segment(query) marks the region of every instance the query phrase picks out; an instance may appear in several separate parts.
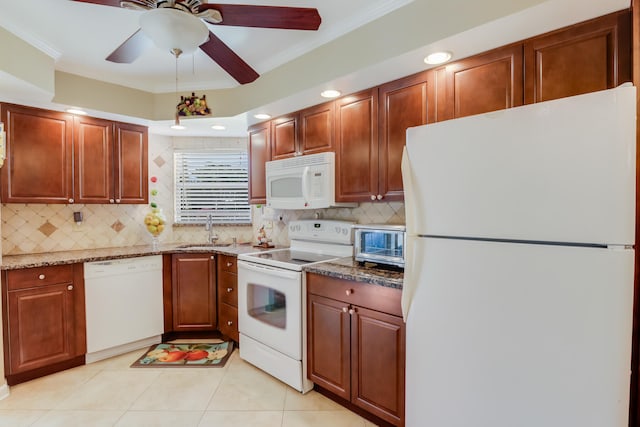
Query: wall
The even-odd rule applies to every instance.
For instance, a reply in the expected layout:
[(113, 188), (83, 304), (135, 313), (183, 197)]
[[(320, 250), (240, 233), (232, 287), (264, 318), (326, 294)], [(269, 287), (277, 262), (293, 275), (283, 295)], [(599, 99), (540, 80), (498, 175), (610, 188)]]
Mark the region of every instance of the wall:
[[(3, 204), (1, 209), (2, 227), (2, 254), (6, 255), (138, 245), (151, 245), (151, 237), (144, 228), (143, 219), (149, 208), (147, 205), (114, 205), (76, 204), (72, 205), (52, 204)], [(364, 203), (355, 208), (336, 208), (311, 211), (266, 211), (261, 207), (252, 207), (253, 226), (219, 226), (214, 228), (220, 242), (230, 241), (235, 236), (239, 242), (255, 241), (259, 227), (265, 225), (267, 236), (277, 245), (289, 245), (289, 239), (286, 224), (292, 220), (318, 217), (346, 220), (362, 223), (404, 223), (404, 203)], [(173, 148), (203, 148), (215, 144), (228, 147), (246, 144), (246, 138), (179, 138), (155, 135), (149, 135), (149, 177), (157, 176), (157, 183), (149, 182), (149, 189), (158, 189), (158, 195), (150, 198), (163, 209), (169, 224), (173, 224)], [(158, 240), (162, 243), (204, 243), (209, 235), (202, 226), (168, 226)], [(75, 211), (83, 212), (84, 221), (78, 226), (72, 219)]]

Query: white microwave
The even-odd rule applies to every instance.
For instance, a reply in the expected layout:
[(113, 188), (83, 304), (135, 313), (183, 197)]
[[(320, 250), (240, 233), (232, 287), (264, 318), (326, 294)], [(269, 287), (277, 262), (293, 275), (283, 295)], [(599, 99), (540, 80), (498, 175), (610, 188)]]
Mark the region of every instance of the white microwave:
[(299, 156), (285, 159), (266, 162), (266, 205), (271, 208), (278, 209), (313, 209), (326, 208), (335, 205), (335, 152), (325, 152), (316, 154)]

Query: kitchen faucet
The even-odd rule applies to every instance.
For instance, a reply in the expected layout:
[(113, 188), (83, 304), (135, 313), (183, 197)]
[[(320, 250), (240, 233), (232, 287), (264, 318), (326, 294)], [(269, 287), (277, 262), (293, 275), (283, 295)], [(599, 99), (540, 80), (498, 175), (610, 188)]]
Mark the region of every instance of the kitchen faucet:
[(205, 230), (208, 231), (208, 243), (210, 243), (215, 246), (215, 243), (218, 239), (219, 237), (217, 235), (213, 234), (213, 227), (212, 216), (210, 213), (207, 217), (207, 220), (205, 226)]

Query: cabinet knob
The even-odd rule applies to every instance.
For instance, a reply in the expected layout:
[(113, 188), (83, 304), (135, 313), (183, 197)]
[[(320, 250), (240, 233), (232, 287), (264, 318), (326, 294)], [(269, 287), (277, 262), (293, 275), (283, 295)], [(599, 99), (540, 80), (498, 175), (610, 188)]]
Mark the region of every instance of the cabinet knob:
[(348, 312), (348, 308), (347, 307), (343, 307), (342, 310), (345, 314), (346, 313)]
[(379, 194), (377, 196), (377, 200), (382, 200), (383, 196)]
[(375, 201), (376, 200), (376, 196), (375, 195), (371, 195), (370, 197), (372, 201)]
[(233, 321), (229, 320), (228, 322), (227, 320), (227, 325), (230, 326), (234, 325), (233, 324)]
[(71, 199), (68, 199), (69, 203), (74, 203), (74, 199), (73, 198), (69, 198)]
[(349, 314), (352, 315), (357, 311), (353, 308), (352, 308), (348, 310)]
[(229, 267), (233, 266), (233, 263), (232, 262), (228, 262), (227, 261), (226, 266)]
[(231, 293), (233, 290), (233, 288), (231, 287), (229, 287), (226, 289), (228, 293)]
[(37, 277), (41, 280), (45, 279), (45, 275), (43, 274), (41, 274)]
[(214, 254), (213, 256), (212, 254), (210, 257), (211, 260), (214, 260), (215, 258)]
[(67, 288), (69, 291), (73, 290), (73, 285), (68, 285)]
[(109, 199), (109, 203), (113, 204), (114, 202), (115, 204), (115, 200), (113, 199)]
[(120, 203), (121, 201), (121, 199), (116, 199), (116, 201), (115, 199), (116, 203)]
[(347, 292), (345, 292), (347, 296), (351, 295), (353, 292), (353, 290), (349, 289), (347, 290), (345, 291)]

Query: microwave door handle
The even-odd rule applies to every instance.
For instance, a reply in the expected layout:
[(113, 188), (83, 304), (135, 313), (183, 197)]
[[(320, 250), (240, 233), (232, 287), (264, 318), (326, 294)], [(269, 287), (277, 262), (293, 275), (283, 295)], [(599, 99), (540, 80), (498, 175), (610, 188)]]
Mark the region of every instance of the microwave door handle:
[(303, 171), (302, 176), (302, 195), (305, 202), (305, 203), (309, 201), (309, 197), (308, 184), (309, 180), (308, 177), (310, 170), (309, 166), (306, 166)]

